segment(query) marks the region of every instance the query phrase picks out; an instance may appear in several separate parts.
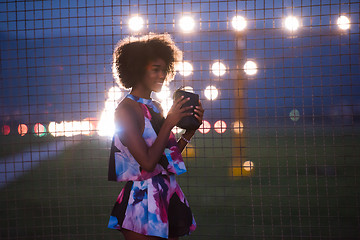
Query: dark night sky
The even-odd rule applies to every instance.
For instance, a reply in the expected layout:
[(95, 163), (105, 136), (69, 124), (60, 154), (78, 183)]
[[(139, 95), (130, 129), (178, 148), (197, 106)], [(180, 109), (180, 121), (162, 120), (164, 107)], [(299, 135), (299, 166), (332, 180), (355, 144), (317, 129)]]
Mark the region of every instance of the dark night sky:
[[(190, 77), (177, 76), (170, 86), (172, 91), (181, 85), (191, 85), (203, 100), (209, 121), (230, 117), (233, 104), (231, 95), (237, 68), (247, 59), (255, 61), (259, 68), (256, 75), (247, 77), (246, 82), (247, 87), (245, 103), (249, 117), (286, 117), (292, 108), (297, 108), (304, 116), (360, 115), (359, 24), (359, 2), (343, 1), (284, 1), (258, 1), (237, 1), (229, 2), (203, 1), (186, 2), (182, 5), (173, 4), (174, 1), (139, 1), (139, 4), (130, 5), (128, 1), (122, 1), (122, 6), (112, 5), (115, 1), (86, 1), (86, 5), (81, 1), (69, 1), (37, 1), (0, 3), (1, 74), (0, 95), (0, 118), (5, 119), (10, 118), (29, 122), (46, 121), (78, 120), (88, 117), (98, 117), (103, 108), (107, 90), (114, 84), (111, 72), (112, 50), (117, 41), (131, 34), (127, 24), (130, 15), (138, 13), (145, 19), (147, 24), (143, 32), (169, 32), (184, 52), (184, 59), (193, 64), (194, 72)], [(243, 35), (245, 40), (244, 55), (239, 64), (235, 58), (235, 33), (229, 22), (236, 12), (248, 19), (248, 26)], [(176, 24), (182, 13), (191, 13), (197, 23), (195, 32), (188, 34), (182, 33)], [(283, 29), (283, 18), (291, 13), (300, 18), (301, 26), (297, 32), (290, 33)], [(221, 92), (220, 98), (212, 102), (205, 99), (202, 90), (210, 83), (217, 86)], [(214, 59), (221, 59), (228, 68), (227, 73), (221, 77), (214, 76), (209, 69)], [(349, 31), (340, 31), (335, 23), (337, 18), (341, 14), (349, 16), (352, 24)]]

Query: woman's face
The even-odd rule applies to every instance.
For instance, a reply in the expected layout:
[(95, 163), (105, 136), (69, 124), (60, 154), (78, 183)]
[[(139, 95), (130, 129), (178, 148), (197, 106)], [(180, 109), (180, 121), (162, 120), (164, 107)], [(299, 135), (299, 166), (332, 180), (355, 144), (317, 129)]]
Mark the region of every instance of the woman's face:
[(146, 70), (143, 81), (144, 87), (149, 90), (152, 91), (156, 92), (160, 92), (164, 81), (167, 75), (165, 61), (160, 58), (150, 62), (146, 68)]

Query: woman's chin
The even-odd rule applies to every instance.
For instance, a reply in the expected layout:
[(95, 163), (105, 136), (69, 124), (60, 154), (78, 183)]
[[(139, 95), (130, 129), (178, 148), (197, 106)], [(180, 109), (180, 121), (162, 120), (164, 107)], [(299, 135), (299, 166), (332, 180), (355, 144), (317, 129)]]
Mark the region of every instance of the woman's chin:
[(157, 93), (161, 92), (162, 88), (162, 84), (160, 87), (156, 87), (152, 90)]

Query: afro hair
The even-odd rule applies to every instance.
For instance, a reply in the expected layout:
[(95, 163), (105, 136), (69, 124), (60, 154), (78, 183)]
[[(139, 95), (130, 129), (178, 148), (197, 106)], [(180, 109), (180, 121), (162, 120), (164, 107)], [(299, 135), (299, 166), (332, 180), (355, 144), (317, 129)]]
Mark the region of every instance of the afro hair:
[(182, 61), (182, 53), (175, 45), (170, 35), (166, 33), (162, 34), (157, 34), (151, 33), (149, 34), (138, 38), (136, 37), (128, 37), (118, 42), (113, 53), (113, 63), (112, 68), (114, 77), (117, 83), (120, 87), (128, 89), (136, 86), (138, 82), (142, 81), (146, 71), (146, 67), (150, 62), (160, 58), (165, 61), (167, 74), (165, 82), (169, 82), (174, 79), (175, 73), (175, 63)]

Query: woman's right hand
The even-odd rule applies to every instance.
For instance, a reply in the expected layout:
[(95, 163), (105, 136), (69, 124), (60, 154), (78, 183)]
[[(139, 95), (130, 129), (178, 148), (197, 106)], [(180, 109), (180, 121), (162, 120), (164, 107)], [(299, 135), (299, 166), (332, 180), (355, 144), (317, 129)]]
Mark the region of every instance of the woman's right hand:
[(167, 115), (166, 120), (165, 120), (168, 125), (169, 123), (170, 128), (172, 128), (184, 117), (193, 115), (192, 111), (190, 112), (186, 112), (189, 110), (194, 108), (194, 106), (182, 107), (186, 102), (190, 100), (190, 98), (185, 98), (182, 96), (174, 102), (172, 106)]

